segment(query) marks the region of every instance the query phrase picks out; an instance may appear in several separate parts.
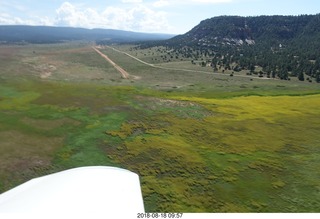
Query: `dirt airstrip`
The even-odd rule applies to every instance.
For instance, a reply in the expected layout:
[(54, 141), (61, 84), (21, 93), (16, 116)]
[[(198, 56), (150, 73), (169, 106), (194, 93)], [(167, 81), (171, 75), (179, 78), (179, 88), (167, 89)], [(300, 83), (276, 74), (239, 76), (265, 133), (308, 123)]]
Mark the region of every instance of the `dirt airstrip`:
[(96, 47), (91, 47), (106, 60), (111, 64), (113, 65), (116, 70), (118, 70), (122, 77), (122, 78), (127, 79), (129, 79), (130, 76), (129, 73), (122, 68), (111, 60), (108, 56), (99, 51)]

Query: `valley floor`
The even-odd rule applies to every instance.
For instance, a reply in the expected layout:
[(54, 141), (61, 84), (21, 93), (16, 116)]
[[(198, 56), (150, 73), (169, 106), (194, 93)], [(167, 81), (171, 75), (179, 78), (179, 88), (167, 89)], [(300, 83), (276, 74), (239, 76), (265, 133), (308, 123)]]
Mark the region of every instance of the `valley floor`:
[[(37, 45), (0, 47), (0, 192), (5, 191), (31, 178), (58, 171), (80, 166), (101, 165), (121, 167), (139, 173), (146, 211), (159, 212), (320, 212), (320, 174), (318, 166), (320, 159), (320, 93), (318, 84), (296, 81), (262, 80), (218, 74), (204, 74), (197, 72), (156, 68), (147, 65), (123, 53), (107, 48), (99, 50), (128, 73), (137, 77), (122, 78), (118, 71), (90, 46), (76, 43), (65, 45)], [(130, 51), (126, 46), (119, 51)], [(177, 66), (182, 63), (170, 63)]]

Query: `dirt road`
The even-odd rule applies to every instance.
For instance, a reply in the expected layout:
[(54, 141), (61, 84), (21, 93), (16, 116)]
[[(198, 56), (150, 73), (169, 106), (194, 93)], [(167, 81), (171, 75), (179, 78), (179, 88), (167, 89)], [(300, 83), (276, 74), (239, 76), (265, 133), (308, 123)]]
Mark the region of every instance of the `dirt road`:
[[(200, 73), (214, 75), (218, 75), (229, 76), (228, 74), (212, 72), (196, 70), (187, 69), (175, 68), (169, 67), (165, 67), (148, 63), (128, 53), (121, 51), (109, 46), (105, 46), (107, 47), (114, 50), (115, 51), (126, 55), (134, 59), (139, 62), (154, 68), (157, 68), (166, 70), (170, 70), (187, 72)], [(234, 77), (250, 78), (255, 79), (265, 80), (269, 80), (271, 78), (267, 78), (265, 77), (261, 78), (256, 76), (242, 75), (234, 75)]]
[(95, 47), (91, 47), (106, 60), (111, 64), (112, 64), (114, 68), (120, 72), (122, 78), (127, 79), (129, 79), (130, 76), (128, 72), (123, 69), (111, 60), (108, 56), (104, 54)]

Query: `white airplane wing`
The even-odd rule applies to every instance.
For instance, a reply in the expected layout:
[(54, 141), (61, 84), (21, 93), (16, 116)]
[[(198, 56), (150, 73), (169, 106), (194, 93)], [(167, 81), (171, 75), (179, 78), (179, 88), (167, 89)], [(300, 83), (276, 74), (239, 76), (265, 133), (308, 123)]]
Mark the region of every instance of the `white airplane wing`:
[(76, 215), (91, 214), (103, 216), (125, 213), (135, 215), (144, 212), (144, 205), (140, 185), (139, 176), (136, 174), (127, 170), (113, 167), (105, 167), (99, 166), (97, 167), (85, 167), (72, 169), (37, 178), (31, 180), (0, 195), (0, 214), (17, 213), (38, 214), (48, 215), (52, 214), (67, 215)]

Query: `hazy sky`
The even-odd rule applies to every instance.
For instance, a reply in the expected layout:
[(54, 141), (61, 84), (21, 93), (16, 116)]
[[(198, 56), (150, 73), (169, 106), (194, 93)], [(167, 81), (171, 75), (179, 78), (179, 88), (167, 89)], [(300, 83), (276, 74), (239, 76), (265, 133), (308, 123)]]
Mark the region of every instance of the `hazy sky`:
[(315, 14), (320, 13), (320, 0), (169, 0), (71, 0), (67, 1), (63, 0), (0, 0), (0, 25), (9, 24), (45, 25), (56, 26), (66, 26), (90, 28), (107, 28), (129, 30), (143, 32), (152, 32), (181, 34), (190, 30), (202, 20), (216, 16), (225, 15), (238, 15), (245, 16), (268, 15), (286, 15)]

